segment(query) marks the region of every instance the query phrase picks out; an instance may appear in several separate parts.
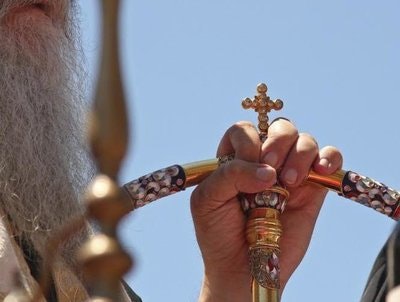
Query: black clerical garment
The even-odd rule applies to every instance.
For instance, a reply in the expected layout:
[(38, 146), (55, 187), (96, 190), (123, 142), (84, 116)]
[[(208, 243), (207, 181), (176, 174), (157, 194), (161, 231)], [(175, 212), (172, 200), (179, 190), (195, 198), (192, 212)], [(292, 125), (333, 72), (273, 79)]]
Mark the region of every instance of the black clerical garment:
[(398, 222), (390, 237), (380, 252), (374, 264), (360, 302), (385, 302), (386, 296), (391, 289), (399, 285), (400, 285), (400, 222)]
[(363, 294), (360, 302), (385, 302), (386, 295), (388, 291), (387, 276), (387, 242), (380, 252), (374, 264), (369, 277)]

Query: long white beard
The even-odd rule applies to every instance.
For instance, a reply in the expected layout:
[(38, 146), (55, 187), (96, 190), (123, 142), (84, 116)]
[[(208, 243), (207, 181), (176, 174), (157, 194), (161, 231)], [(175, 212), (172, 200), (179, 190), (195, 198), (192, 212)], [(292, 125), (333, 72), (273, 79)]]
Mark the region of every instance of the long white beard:
[[(74, 27), (71, 18), (72, 14), (67, 14), (69, 8), (64, 7), (64, 21), (49, 27), (48, 23), (41, 24), (30, 19), (16, 20), (12, 26), (0, 25), (0, 205), (10, 221), (16, 236), (30, 240), (41, 256), (46, 255), (45, 244), (49, 237), (72, 217), (82, 213), (79, 197), (83, 187), (87, 184), (91, 171), (81, 135), (84, 122), (83, 107), (84, 84), (81, 63), (82, 56)], [(68, 260), (76, 247), (82, 240), (84, 233), (64, 246), (64, 255)], [(0, 17), (2, 8), (7, 8), (7, 3), (16, 3), (16, 0), (0, 1)], [(53, 3), (59, 2), (61, 8), (65, 1), (57, 0)]]

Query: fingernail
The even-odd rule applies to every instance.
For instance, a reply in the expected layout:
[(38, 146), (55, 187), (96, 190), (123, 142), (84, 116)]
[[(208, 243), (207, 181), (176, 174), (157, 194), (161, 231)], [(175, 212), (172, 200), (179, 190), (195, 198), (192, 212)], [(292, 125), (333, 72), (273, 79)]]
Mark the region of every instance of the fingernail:
[(278, 161), (278, 157), (276, 153), (274, 152), (270, 152), (266, 154), (263, 159), (264, 163), (265, 163), (271, 166), (276, 166), (276, 165)]
[(294, 169), (288, 169), (285, 173), (283, 177), (284, 181), (288, 184), (295, 184), (297, 180), (298, 174), (296, 170)]
[(327, 168), (327, 169), (331, 167), (333, 165), (327, 160), (329, 159), (323, 158), (321, 160), (320, 158), (319, 165), (321, 165), (323, 167)]
[(256, 174), (256, 176), (259, 180), (264, 181), (270, 181), (274, 174), (274, 170), (272, 168), (265, 166), (266, 167), (261, 167), (257, 169)]

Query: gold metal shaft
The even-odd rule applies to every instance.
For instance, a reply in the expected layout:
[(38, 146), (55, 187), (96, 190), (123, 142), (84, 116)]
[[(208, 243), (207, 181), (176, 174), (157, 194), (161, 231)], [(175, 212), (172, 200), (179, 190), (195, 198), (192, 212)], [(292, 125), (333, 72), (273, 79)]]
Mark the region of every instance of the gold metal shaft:
[[(280, 248), (279, 243), (282, 232), (282, 227), (280, 221), (280, 211), (276, 209), (265, 207), (260, 207), (249, 210), (246, 228), (246, 236), (249, 246), (249, 260), (251, 273), (253, 277), (252, 286), (252, 302), (279, 302), (280, 277), (279, 259), (280, 253)], [(288, 195), (281, 194), (282, 202), (285, 202)]]
[(255, 302), (278, 302), (280, 301), (279, 290), (277, 289), (268, 289), (263, 287), (258, 284), (256, 280), (253, 279), (252, 284), (252, 301)]
[[(218, 159), (209, 159), (185, 164), (181, 166), (185, 171), (186, 178), (186, 182), (185, 187), (187, 188), (198, 184), (207, 177), (218, 168), (219, 164)], [(341, 192), (341, 187), (343, 178), (346, 173), (346, 170), (340, 170), (330, 175), (321, 175), (312, 170), (311, 170), (306, 178), (306, 182), (316, 184), (324, 187), (332, 191), (339, 193)]]
[(103, 28), (103, 44), (101, 65), (93, 111), (90, 122), (90, 139), (92, 151), (99, 169), (99, 173), (94, 179), (86, 191), (85, 199), (89, 218), (94, 219), (99, 227), (99, 232), (83, 244), (78, 254), (78, 259), (81, 265), (86, 282), (90, 288), (92, 297), (89, 301), (109, 302), (114, 301), (122, 301), (122, 296), (120, 280), (129, 270), (133, 262), (129, 255), (122, 246), (118, 237), (117, 228), (123, 216), (130, 212), (131, 206), (127, 199), (125, 194), (117, 184), (118, 173), (127, 148), (128, 140), (128, 124), (126, 115), (124, 94), (122, 85), (118, 51), (118, 22), (119, 0), (102, 0)]
[(343, 170), (339, 170), (334, 173), (330, 175), (321, 175), (316, 173), (315, 171), (311, 170), (306, 180), (308, 182), (320, 185), (330, 190), (334, 191), (338, 193), (341, 193), (342, 187), (342, 183), (344, 176), (347, 172)]
[(195, 162), (182, 165), (182, 167), (185, 171), (186, 179), (185, 187), (188, 187), (193, 186), (198, 184), (206, 178), (213, 172), (217, 169), (219, 165), (219, 161), (215, 158), (216, 159), (212, 159)]
[[(279, 261), (279, 256), (280, 252), (279, 241), (282, 231), (279, 215), (284, 210), (285, 204), (289, 196), (289, 192), (277, 184), (270, 189), (254, 194), (244, 194), (241, 198), (243, 210), (247, 213), (248, 217), (246, 232), (247, 240), (249, 244), (249, 261), (253, 280), (252, 289), (253, 291), (252, 302), (272, 302), (279, 301), (280, 274)], [(258, 114), (258, 127), (260, 140), (263, 142), (268, 138), (269, 120), (268, 113), (273, 110), (281, 110), (283, 106), (283, 102), (279, 99), (273, 101), (267, 94), (268, 88), (266, 84), (262, 83), (257, 86), (257, 94), (253, 100), (247, 98), (241, 102), (244, 109), (254, 109)]]

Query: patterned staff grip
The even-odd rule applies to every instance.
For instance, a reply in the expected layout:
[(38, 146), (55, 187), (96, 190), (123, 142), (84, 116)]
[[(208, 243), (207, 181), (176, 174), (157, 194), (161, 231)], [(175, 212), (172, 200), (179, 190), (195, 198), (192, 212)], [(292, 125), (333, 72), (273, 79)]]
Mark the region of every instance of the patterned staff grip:
[(400, 220), (400, 193), (397, 191), (383, 184), (368, 177), (363, 176), (353, 171), (347, 171), (344, 176), (341, 185), (341, 191), (339, 195), (357, 202), (363, 205), (371, 208), (395, 220)]
[(184, 169), (179, 165), (173, 165), (156, 171), (155, 171), (139, 178), (128, 183), (123, 186), (131, 198), (134, 209), (136, 209), (146, 205), (156, 200), (176, 193), (185, 189), (186, 177)]

